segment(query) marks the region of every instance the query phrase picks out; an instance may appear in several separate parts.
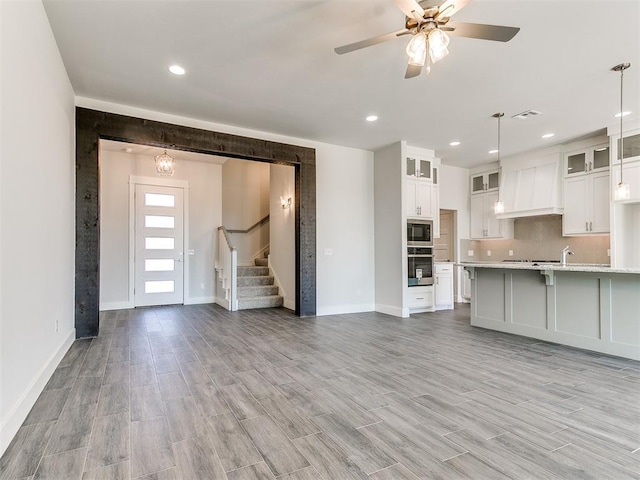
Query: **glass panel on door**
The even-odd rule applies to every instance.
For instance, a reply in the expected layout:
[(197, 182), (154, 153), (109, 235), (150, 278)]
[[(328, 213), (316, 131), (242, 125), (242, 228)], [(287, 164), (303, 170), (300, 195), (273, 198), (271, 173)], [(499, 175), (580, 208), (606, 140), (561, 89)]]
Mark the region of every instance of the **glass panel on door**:
[(577, 154), (571, 155), (567, 157), (567, 174), (571, 175), (573, 174), (582, 173), (586, 171), (586, 153), (582, 152)]
[(420, 160), (419, 163), (419, 175), (421, 178), (425, 178), (427, 179), (431, 178), (431, 161), (427, 160)]
[(407, 157), (406, 160), (406, 175), (409, 176), (415, 176), (416, 170), (416, 160), (413, 158)]
[(495, 172), (493, 173), (488, 174), (488, 188), (491, 189), (498, 188), (499, 186), (499, 172)]
[(597, 169), (601, 168), (608, 167), (610, 163), (609, 147), (602, 147), (594, 149), (593, 155), (593, 169)]
[(475, 192), (483, 191), (484, 189), (484, 179), (483, 175), (478, 175), (480, 176), (473, 177), (472, 180), (472, 191)]

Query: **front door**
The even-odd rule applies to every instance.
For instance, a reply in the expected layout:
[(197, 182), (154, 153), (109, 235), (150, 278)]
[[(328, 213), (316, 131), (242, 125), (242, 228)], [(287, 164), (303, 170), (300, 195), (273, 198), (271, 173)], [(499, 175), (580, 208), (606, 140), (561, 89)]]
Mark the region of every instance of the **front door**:
[(182, 304), (184, 300), (184, 257), (183, 253), (184, 233), (183, 188), (136, 184), (135, 191), (135, 270), (134, 305), (139, 306)]

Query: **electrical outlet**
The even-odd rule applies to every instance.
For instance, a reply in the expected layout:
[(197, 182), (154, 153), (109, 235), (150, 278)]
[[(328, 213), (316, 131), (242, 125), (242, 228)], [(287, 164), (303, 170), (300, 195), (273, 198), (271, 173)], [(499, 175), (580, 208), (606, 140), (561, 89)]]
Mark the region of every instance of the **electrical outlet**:
[(489, 258), (492, 254), (491, 250), (487, 250), (487, 255)]
[(201, 290), (204, 290), (205, 286), (204, 282), (203, 281), (200, 285)]
[(508, 253), (508, 254), (511, 258), (514, 254), (513, 250), (509, 250)]
[(474, 251), (472, 250), (468, 250), (467, 255), (470, 257), (474, 256)]
[(607, 249), (607, 256), (609, 256), (610, 258), (611, 254), (611, 250), (609, 249)]
[(358, 297), (361, 296), (362, 296), (362, 289), (357, 289), (356, 294)]

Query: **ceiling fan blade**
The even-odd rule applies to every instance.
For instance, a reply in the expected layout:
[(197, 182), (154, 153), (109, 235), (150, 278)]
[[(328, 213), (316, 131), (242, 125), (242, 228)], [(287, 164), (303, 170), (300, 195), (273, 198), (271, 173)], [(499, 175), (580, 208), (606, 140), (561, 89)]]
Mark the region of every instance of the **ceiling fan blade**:
[[(504, 42), (508, 42), (519, 32), (520, 28), (516, 27), (499, 26), (493, 25), (469, 23), (465, 22), (448, 22), (447, 27), (442, 30), (446, 30), (450, 36), (464, 37)], [(449, 28), (453, 28), (454, 30), (449, 30)]]
[(421, 20), (424, 15), (424, 9), (419, 5), (417, 1), (413, 0), (392, 0), (396, 5), (407, 17), (416, 19), (417, 20)]
[(419, 76), (422, 70), (422, 66), (416, 65), (408, 64), (407, 69), (405, 75), (405, 79), (413, 78)]
[(371, 46), (391, 40), (411, 33), (408, 29), (404, 29), (394, 32), (392, 32), (374, 37), (338, 47), (333, 50), (340, 55)]
[(450, 17), (466, 6), (471, 0), (447, 0), (438, 8), (438, 13), (435, 19), (446, 18)]

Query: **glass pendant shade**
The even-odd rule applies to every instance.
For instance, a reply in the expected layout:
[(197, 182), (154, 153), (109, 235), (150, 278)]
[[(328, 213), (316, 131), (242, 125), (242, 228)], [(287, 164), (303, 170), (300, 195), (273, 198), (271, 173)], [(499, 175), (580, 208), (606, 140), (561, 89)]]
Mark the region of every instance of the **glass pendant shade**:
[(494, 203), (494, 213), (496, 214), (500, 214), (504, 213), (504, 203), (500, 200), (499, 200)]
[(629, 184), (620, 182), (616, 186), (614, 192), (614, 199), (617, 201), (628, 200), (630, 197), (630, 188)]
[(165, 149), (163, 154), (155, 156), (155, 162), (157, 174), (161, 176), (171, 176), (174, 174), (175, 166), (175, 159), (168, 155)]
[(434, 50), (432, 47), (430, 50), (430, 57), (433, 63), (436, 63), (447, 56), (449, 53), (448, 49), (446, 47), (438, 50)]
[(429, 47), (431, 51), (436, 52), (442, 50), (446, 50), (449, 45), (449, 36), (441, 30), (436, 28), (429, 33)]
[(426, 57), (427, 49), (427, 40), (426, 36), (423, 32), (419, 32), (412, 38), (406, 48), (406, 52), (409, 57), (409, 65), (424, 66)]

